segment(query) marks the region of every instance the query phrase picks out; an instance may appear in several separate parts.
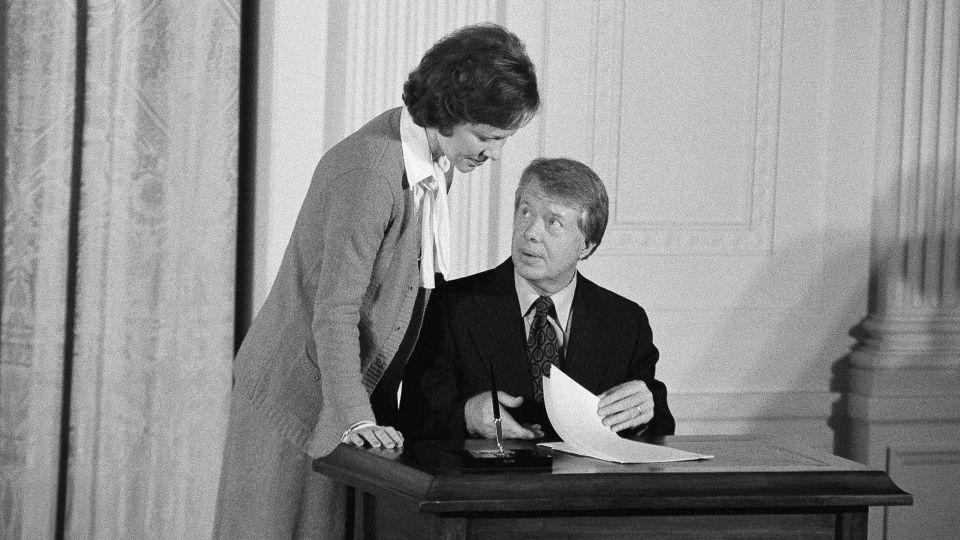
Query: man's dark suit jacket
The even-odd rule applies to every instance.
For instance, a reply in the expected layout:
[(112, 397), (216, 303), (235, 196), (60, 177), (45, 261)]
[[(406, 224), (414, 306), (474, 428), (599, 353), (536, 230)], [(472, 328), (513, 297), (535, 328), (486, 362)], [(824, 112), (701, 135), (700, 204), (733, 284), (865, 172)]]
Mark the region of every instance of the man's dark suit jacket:
[[(543, 404), (533, 402), (533, 390), (527, 364), (525, 328), (515, 287), (513, 262), (509, 259), (496, 268), (447, 283), (436, 291), (430, 301), (419, 342), (405, 373), (398, 425), (405, 437), (412, 439), (460, 439), (465, 437), (464, 404), (473, 395), (490, 391), (490, 370), (494, 369), (498, 390), (524, 398), (524, 405), (515, 409), (507, 409), (519, 423), (540, 423), (547, 438), (556, 438)], [(560, 368), (589, 391), (598, 394), (626, 381), (639, 380), (644, 381), (654, 396), (655, 413), (644, 436), (674, 434), (675, 421), (668, 407), (666, 386), (655, 378), (655, 367), (659, 354), (652, 342), (652, 334), (645, 311), (637, 304), (597, 285), (578, 274), (572, 309), (571, 333)], [(630, 435), (632, 431), (622, 431), (621, 435)]]

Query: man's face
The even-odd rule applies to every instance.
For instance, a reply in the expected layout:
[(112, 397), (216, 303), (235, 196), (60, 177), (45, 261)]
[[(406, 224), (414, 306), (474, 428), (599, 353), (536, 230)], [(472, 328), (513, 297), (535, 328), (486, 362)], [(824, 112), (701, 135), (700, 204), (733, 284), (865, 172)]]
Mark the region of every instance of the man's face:
[(437, 130), (437, 140), (441, 151), (450, 161), (453, 166), (461, 172), (468, 173), (490, 159), (495, 160), (500, 160), (502, 148), (507, 138), (516, 133), (516, 129), (506, 130), (483, 124), (462, 123), (455, 126), (449, 136), (445, 136)]
[(578, 261), (589, 253), (590, 249), (580, 228), (578, 218), (582, 212), (582, 208), (569, 206), (545, 194), (538, 179), (535, 178), (520, 190), (518, 204), (514, 215), (512, 245), (512, 257), (516, 271), (543, 295), (553, 294), (569, 284), (576, 271)]

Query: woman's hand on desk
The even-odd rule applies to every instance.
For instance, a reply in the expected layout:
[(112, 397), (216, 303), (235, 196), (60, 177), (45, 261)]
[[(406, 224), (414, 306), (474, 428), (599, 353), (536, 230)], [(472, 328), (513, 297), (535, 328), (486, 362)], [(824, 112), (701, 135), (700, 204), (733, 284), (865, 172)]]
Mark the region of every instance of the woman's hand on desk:
[(599, 396), (598, 415), (602, 417), (602, 423), (616, 432), (648, 423), (654, 417), (654, 403), (653, 396), (643, 381), (633, 380), (616, 386), (608, 390)]
[(348, 429), (343, 438), (343, 442), (349, 443), (358, 447), (362, 447), (367, 444), (375, 448), (379, 448), (384, 447), (390, 449), (402, 447), (404, 440), (402, 434), (391, 426), (381, 426), (368, 422), (358, 426)]

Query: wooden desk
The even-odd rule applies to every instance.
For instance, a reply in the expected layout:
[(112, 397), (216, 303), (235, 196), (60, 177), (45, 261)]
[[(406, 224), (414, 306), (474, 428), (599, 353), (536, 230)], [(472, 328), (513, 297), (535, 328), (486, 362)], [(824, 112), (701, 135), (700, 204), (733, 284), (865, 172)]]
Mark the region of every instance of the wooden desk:
[[(898, 488), (885, 473), (838, 457), (769, 440), (739, 436), (682, 436), (665, 438), (663, 445), (716, 456), (713, 460), (664, 464), (621, 465), (565, 454), (556, 453), (551, 471), (473, 472), (463, 471), (455, 451), (463, 445), (447, 441), (409, 442), (402, 451), (362, 449), (341, 445), (330, 456), (315, 461), (315, 469), (355, 488), (356, 505), (354, 518), (356, 538), (514, 538), (719, 537), (865, 538), (868, 506), (912, 504), (912, 496)], [(489, 441), (468, 441), (472, 448), (489, 448)], [(510, 441), (512, 447), (530, 447), (526, 442)]]

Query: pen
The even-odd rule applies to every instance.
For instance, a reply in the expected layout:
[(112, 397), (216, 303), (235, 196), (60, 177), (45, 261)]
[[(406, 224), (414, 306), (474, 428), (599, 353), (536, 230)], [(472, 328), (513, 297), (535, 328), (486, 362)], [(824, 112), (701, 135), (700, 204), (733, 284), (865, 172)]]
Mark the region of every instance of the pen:
[(492, 369), (490, 373), (491, 385), (491, 391), (494, 420), (496, 431), (496, 441), (499, 453), (503, 454), (504, 450), (502, 444), (502, 424), (497, 389), (494, 375)]

